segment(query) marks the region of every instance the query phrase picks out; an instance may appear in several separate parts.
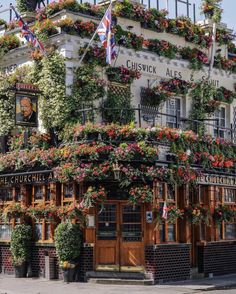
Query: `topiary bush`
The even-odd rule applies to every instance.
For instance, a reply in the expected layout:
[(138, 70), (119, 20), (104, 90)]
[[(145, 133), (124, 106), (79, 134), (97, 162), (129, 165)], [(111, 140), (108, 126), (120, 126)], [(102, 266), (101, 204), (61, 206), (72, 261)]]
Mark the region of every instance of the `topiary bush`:
[(82, 239), (82, 235), (79, 224), (72, 224), (72, 223), (68, 221), (69, 222), (64, 222), (58, 225), (58, 226), (55, 231), (55, 245), (57, 254), (60, 262), (60, 266), (62, 267), (66, 267), (65, 264), (70, 263), (77, 263), (80, 255), (81, 249)]
[(23, 263), (28, 261), (30, 257), (31, 250), (30, 248), (32, 237), (32, 230), (31, 226), (22, 224), (20, 225), (16, 225), (12, 231), (11, 240), (10, 250), (13, 258), (13, 265), (16, 266), (22, 265)]

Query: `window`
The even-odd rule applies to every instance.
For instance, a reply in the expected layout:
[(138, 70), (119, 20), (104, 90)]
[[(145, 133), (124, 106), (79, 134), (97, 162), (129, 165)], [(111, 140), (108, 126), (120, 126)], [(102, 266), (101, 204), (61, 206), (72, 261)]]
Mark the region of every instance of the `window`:
[(10, 224), (0, 224), (0, 240), (10, 240), (11, 238), (12, 225)]
[(43, 227), (42, 223), (36, 223), (35, 226), (35, 240), (37, 241), (42, 240), (42, 235), (43, 237), (42, 231), (42, 227)]
[(178, 98), (171, 98), (167, 100), (166, 105), (166, 113), (171, 116), (166, 116), (166, 125), (171, 128), (178, 128), (179, 126), (179, 122), (177, 126), (176, 123), (177, 119), (176, 116), (178, 116), (179, 118), (181, 111), (181, 100)]
[[(215, 191), (217, 191), (216, 196), (215, 194), (215, 199), (217, 203), (217, 206), (221, 207), (226, 207), (229, 212), (229, 213), (235, 211), (236, 205), (236, 189), (235, 189), (228, 187), (216, 187)], [(236, 239), (236, 222), (234, 218), (228, 217), (230, 218), (226, 218), (229, 222), (223, 221), (221, 223), (217, 224), (217, 239), (220, 240), (229, 240)]]
[(51, 199), (51, 191), (49, 185), (37, 185), (33, 186), (33, 203), (36, 202), (49, 202)]
[(219, 109), (215, 111), (214, 116), (214, 117), (216, 120), (214, 123), (215, 126), (214, 131), (214, 136), (217, 137), (225, 138), (225, 131), (226, 130), (222, 129), (226, 127), (226, 109), (224, 107), (220, 107)]
[(234, 224), (225, 224), (225, 229), (224, 227), (225, 235), (225, 239), (236, 239), (236, 223), (232, 223)]
[(224, 191), (224, 202), (227, 202), (232, 203), (236, 201), (236, 190), (227, 188), (225, 188)]
[[(157, 197), (158, 207), (161, 207), (159, 212), (160, 214), (162, 210), (165, 203), (166, 203), (167, 207), (171, 206), (175, 207), (177, 202), (177, 190), (172, 185), (168, 185), (165, 183), (159, 183), (157, 186)], [(174, 224), (164, 220), (158, 227), (159, 231), (159, 240), (161, 243), (164, 242), (176, 242), (177, 240), (177, 225), (175, 222)], [(168, 214), (167, 212), (167, 216), (168, 218)]]
[(8, 188), (6, 189), (0, 189), (0, 201), (3, 202), (8, 201), (12, 201), (13, 199), (13, 190), (12, 188)]

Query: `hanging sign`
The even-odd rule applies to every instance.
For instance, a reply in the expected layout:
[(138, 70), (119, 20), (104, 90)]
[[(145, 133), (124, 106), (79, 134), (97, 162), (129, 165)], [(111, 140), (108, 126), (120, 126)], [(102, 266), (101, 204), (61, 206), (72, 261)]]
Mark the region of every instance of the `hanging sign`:
[(40, 92), (39, 91), (37, 87), (31, 84), (29, 84), (17, 83), (15, 87), (16, 92), (15, 97), (15, 124), (20, 126), (33, 127), (37, 127), (38, 123), (38, 98), (36, 94), (36, 93)]

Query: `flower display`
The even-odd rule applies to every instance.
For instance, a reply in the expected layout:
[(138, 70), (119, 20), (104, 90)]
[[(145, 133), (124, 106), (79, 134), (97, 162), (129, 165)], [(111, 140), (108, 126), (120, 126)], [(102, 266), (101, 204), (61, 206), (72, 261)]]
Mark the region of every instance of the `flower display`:
[(222, 1), (223, 0), (202, 0), (202, 10), (206, 17), (211, 18), (213, 18), (214, 21), (219, 22), (220, 22), (221, 18), (222, 10), (220, 6)]
[(208, 63), (208, 58), (206, 54), (200, 50), (196, 48), (191, 49), (190, 47), (185, 47), (180, 50), (180, 53), (183, 59), (186, 59), (190, 61), (190, 68), (194, 70), (199, 70), (205, 65)]
[(4, 208), (2, 212), (2, 216), (5, 221), (8, 222), (13, 218), (21, 218), (25, 216), (26, 212), (26, 207), (23, 206), (19, 203), (15, 203), (17, 202), (13, 201), (5, 207)]
[(205, 208), (201, 206), (189, 206), (184, 209), (185, 211), (185, 213), (189, 220), (192, 224), (199, 224), (203, 223), (204, 224), (209, 225), (210, 217), (210, 212), (208, 208)]
[(63, 221), (75, 219), (75, 220), (79, 220), (81, 224), (84, 224), (85, 220), (85, 215), (84, 206), (83, 208), (80, 204), (74, 203), (72, 203), (72, 204), (60, 207), (59, 206), (56, 212), (57, 217)]
[(138, 187), (132, 187), (129, 192), (129, 202), (133, 204), (136, 204), (140, 202), (143, 203), (151, 203), (151, 202), (153, 198), (153, 190), (149, 187), (151, 186), (146, 185), (144, 186)]
[(163, 207), (159, 207), (155, 208), (154, 212), (156, 215), (156, 220), (157, 226), (165, 221), (168, 223), (173, 224), (179, 219), (183, 219), (184, 214), (184, 210), (179, 209), (179, 208), (174, 205), (170, 204), (168, 204), (166, 210), (167, 215), (167, 219), (163, 218)]
[(166, 57), (171, 59), (176, 58), (176, 55), (178, 51), (178, 48), (167, 41), (155, 39), (151, 39), (153, 40), (148, 40), (146, 43), (146, 45), (151, 52), (155, 52), (157, 55)]
[(138, 143), (130, 143), (132, 144), (123, 143), (117, 148), (116, 149), (114, 153), (114, 158), (117, 160), (128, 161), (135, 160), (148, 161), (152, 161), (157, 160), (158, 156), (158, 148), (152, 146), (148, 146), (145, 142), (140, 142)]
[(57, 210), (58, 208), (54, 205), (45, 205), (44, 203), (40, 203), (35, 206), (30, 206), (32, 207), (27, 208), (27, 214), (33, 218), (37, 220), (45, 219), (46, 220), (51, 222), (55, 222), (57, 219)]
[(217, 223), (221, 223), (222, 221), (227, 222), (234, 222), (236, 217), (236, 211), (228, 206), (224, 205), (221, 206), (216, 208), (215, 207), (214, 214), (214, 218)]
[(104, 187), (100, 187), (98, 188), (90, 186), (87, 190), (86, 193), (84, 193), (82, 197), (83, 199), (81, 203), (80, 204), (81, 207), (83, 207), (83, 209), (89, 209), (89, 208), (94, 206), (97, 202), (101, 201), (103, 202), (106, 198), (107, 195)]
[(119, 66), (121, 67), (110, 67), (106, 70), (106, 74), (107, 74), (109, 80), (115, 82), (122, 83), (127, 84), (125, 83), (130, 83), (135, 79), (139, 79), (141, 76), (140, 72), (136, 70), (131, 70), (123, 66)]
[(8, 52), (13, 49), (20, 47), (20, 42), (19, 38), (15, 35), (11, 34), (7, 35), (4, 35), (0, 37), (0, 50), (1, 52), (6, 54)]

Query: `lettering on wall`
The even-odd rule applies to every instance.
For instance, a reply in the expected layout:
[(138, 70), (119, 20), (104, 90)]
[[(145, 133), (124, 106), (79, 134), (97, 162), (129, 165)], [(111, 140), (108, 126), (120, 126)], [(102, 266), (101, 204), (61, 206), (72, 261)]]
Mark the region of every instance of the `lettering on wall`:
[(231, 186), (235, 187), (236, 185), (236, 178), (234, 177), (225, 176), (217, 175), (202, 175), (202, 176), (198, 178), (198, 184), (218, 185), (221, 186)]
[[(207, 81), (208, 76), (205, 74), (199, 77), (200, 76), (195, 77), (193, 73), (186, 70), (183, 72), (179, 70), (177, 70), (171, 69), (167, 67), (163, 75), (164, 76), (168, 78), (175, 78), (192, 82), (199, 80), (202, 81), (206, 81), (211, 85), (215, 86), (216, 87), (220, 87), (220, 82), (219, 80), (211, 79)], [(134, 61), (128, 59), (127, 61), (126, 59), (126, 67), (133, 70), (137, 70), (141, 72), (156, 75), (160, 74), (159, 70), (158, 72), (158, 67), (154, 65), (150, 65), (142, 63), (138, 63)]]
[(42, 183), (46, 183), (52, 181), (54, 177), (53, 178), (53, 173), (52, 171), (49, 171), (45, 172), (39, 172), (25, 173), (19, 174), (13, 175), (15, 174), (7, 175), (1, 175), (0, 178), (0, 186), (10, 186), (18, 184), (23, 184)]

